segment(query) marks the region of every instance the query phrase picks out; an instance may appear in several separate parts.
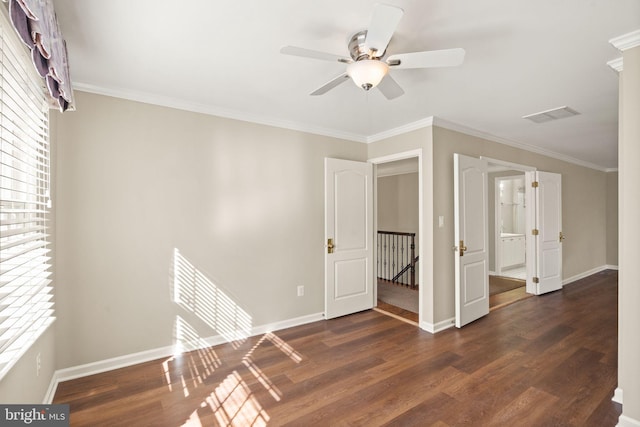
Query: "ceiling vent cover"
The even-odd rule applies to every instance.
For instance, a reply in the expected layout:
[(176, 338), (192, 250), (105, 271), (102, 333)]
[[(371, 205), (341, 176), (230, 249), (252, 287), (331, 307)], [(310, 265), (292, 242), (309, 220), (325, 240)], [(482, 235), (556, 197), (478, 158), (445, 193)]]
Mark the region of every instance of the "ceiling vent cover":
[(542, 123), (565, 118), (574, 116), (580, 114), (580, 113), (566, 106), (556, 108), (536, 113), (524, 116), (521, 118), (530, 120), (535, 123)]

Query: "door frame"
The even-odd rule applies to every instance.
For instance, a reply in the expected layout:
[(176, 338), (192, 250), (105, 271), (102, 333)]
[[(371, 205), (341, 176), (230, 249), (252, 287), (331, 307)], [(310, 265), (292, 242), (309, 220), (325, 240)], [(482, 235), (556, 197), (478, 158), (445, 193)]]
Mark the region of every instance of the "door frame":
[[(489, 165), (495, 165), (503, 167), (509, 170), (515, 170), (523, 172), (523, 175), (526, 172), (537, 171), (536, 167), (519, 164), (497, 159), (491, 158), (484, 156), (479, 157), (486, 159)], [(525, 244), (525, 267), (527, 272), (526, 285), (526, 289), (527, 293), (530, 293), (530, 284), (533, 271), (535, 267), (534, 262), (534, 257), (531, 257), (529, 245)], [(534, 208), (532, 204), (527, 202), (526, 213), (525, 237), (527, 235), (527, 231), (531, 229), (531, 225), (530, 222), (535, 214), (532, 210)], [(500, 240), (498, 230), (496, 225), (494, 240), (494, 262), (497, 262), (497, 255), (499, 240)], [(525, 184), (525, 200), (529, 200), (530, 191)], [(496, 215), (495, 210), (493, 215)], [(494, 205), (494, 211), (496, 208)]]
[[(423, 306), (423, 300), (426, 294), (425, 288), (424, 275), (425, 267), (423, 263), (427, 260), (424, 255), (424, 245), (422, 240), (422, 236), (424, 232), (423, 215), (423, 168), (422, 163), (423, 149), (416, 149), (374, 158), (367, 160), (374, 165), (373, 199), (374, 231), (374, 259), (377, 260), (377, 223), (378, 219), (377, 214), (378, 208), (377, 165), (402, 160), (413, 158), (418, 158), (418, 254), (421, 264), (418, 270), (418, 282), (419, 286), (418, 290), (419, 306), (418, 312), (419, 328), (427, 330), (424, 326), (423, 315), (424, 311)], [(377, 285), (374, 288), (374, 301), (377, 305)], [(377, 270), (374, 264), (374, 277), (377, 284)]]

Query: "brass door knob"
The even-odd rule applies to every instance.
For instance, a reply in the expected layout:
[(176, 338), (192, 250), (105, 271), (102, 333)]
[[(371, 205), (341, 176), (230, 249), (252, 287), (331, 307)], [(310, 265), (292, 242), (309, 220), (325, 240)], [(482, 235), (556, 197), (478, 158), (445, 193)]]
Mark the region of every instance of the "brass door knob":
[(467, 248), (464, 244), (464, 241), (462, 240), (460, 240), (459, 249), (459, 254), (460, 256), (464, 256), (464, 252), (468, 251), (467, 250)]

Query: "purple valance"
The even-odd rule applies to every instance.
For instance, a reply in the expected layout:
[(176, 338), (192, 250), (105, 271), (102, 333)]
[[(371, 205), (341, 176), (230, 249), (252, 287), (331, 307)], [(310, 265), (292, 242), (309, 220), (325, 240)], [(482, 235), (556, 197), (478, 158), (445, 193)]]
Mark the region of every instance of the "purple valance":
[(69, 72), (66, 44), (62, 37), (52, 2), (52, 0), (9, 0), (9, 7), (10, 19), (20, 38), (30, 49), (34, 66), (40, 75), (45, 79), (48, 90), (52, 98), (62, 112), (74, 107), (73, 95)]

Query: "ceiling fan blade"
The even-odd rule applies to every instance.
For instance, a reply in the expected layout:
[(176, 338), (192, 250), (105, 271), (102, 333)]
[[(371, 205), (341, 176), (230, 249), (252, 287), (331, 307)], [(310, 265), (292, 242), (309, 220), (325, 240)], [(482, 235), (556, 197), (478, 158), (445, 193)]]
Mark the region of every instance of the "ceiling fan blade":
[(382, 4), (375, 4), (374, 7), (371, 21), (367, 33), (365, 41), (365, 46), (370, 50), (378, 52), (375, 56), (379, 57), (383, 55), (394, 33), (396, 28), (404, 13), (403, 9), (393, 6)]
[(427, 51), (392, 55), (386, 60), (389, 66), (400, 69), (421, 68), (456, 66), (463, 64), (465, 54), (465, 50), (461, 48)]
[(326, 83), (322, 86), (311, 93), (312, 96), (321, 95), (325, 93), (346, 81), (349, 80), (349, 76), (345, 73), (343, 73)]
[(329, 53), (322, 52), (293, 46), (285, 46), (281, 48), (280, 52), (284, 54), (303, 57), (327, 61), (346, 63), (354, 62), (349, 58), (343, 57)]
[(404, 90), (400, 86), (388, 73), (378, 85), (377, 87), (384, 96), (389, 100), (394, 99), (404, 94)]

